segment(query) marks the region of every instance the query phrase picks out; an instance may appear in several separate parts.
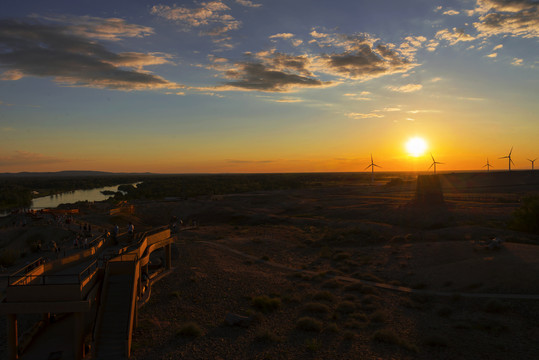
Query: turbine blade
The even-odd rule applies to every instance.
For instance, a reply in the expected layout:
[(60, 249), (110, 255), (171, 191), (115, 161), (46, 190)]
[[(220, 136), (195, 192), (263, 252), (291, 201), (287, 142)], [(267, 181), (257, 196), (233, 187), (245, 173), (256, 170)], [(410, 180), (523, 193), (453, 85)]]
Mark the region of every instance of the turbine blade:
[(510, 151), (509, 156), (512, 154), (513, 146), (512, 146)]
[(498, 158), (501, 159), (509, 158), (509, 156), (505, 156), (503, 157)]
[(435, 161), (433, 156), (432, 153), (430, 153), (432, 160)]
[(436, 164), (434, 163), (432, 163), (428, 169), (429, 170)]
[(363, 170), (366, 170), (372, 166), (372, 164), (370, 165), (369, 165)]

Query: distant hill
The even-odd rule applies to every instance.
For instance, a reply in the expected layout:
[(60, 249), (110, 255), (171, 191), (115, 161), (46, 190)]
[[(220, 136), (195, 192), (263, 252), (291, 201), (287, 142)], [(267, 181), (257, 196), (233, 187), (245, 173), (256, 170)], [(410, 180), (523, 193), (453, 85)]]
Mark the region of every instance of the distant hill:
[(144, 173), (114, 173), (110, 172), (94, 171), (74, 170), (72, 171), (46, 172), (30, 172), (8, 173), (0, 173), (0, 178), (21, 177), (84, 177), (107, 176), (128, 176), (151, 175), (153, 174), (148, 172)]

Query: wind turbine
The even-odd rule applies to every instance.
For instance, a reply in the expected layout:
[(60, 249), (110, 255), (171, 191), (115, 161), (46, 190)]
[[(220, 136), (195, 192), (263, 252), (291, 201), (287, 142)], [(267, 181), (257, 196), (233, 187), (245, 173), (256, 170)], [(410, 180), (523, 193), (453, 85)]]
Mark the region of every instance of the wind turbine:
[(530, 161), (532, 166), (532, 170), (534, 170), (534, 163), (537, 159), (536, 157), (534, 160), (528, 159), (528, 161)]
[(432, 153), (430, 154), (433, 161), (433, 162), (429, 168), (428, 170), (433, 167), (434, 173), (435, 175), (436, 173), (436, 164), (443, 164), (443, 163), (435, 161), (434, 157), (433, 157)]
[(489, 161), (487, 157), (487, 163), (483, 166), (484, 167), (482, 168), (487, 167), (487, 172), (491, 171), (490, 170), (490, 167), (494, 167), (493, 166), (489, 164)]
[(372, 154), (371, 152), (371, 164), (366, 167), (365, 170), (367, 170), (370, 166), (371, 170), (371, 183), (373, 183), (374, 179), (374, 166), (382, 168), (381, 167), (375, 164), (374, 165)]
[(511, 154), (512, 154), (513, 147), (511, 147), (511, 149), (508, 155), (503, 157), (498, 158), (501, 159), (507, 158), (508, 160), (508, 168), (510, 172), (511, 170), (511, 164), (512, 162), (514, 166), (515, 165), (511, 158)]

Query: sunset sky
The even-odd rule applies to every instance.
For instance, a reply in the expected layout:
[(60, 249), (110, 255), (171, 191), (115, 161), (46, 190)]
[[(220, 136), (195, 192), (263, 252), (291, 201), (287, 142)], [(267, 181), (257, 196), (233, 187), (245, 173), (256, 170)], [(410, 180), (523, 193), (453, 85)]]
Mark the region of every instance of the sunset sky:
[[(106, 1), (20, 1), (3, 2), (0, 20), (0, 172), (78, 170), (177, 173), (364, 171), (371, 161), (371, 152), (378, 171), (426, 171), (435, 156), (438, 171), (481, 169), (488, 159), (494, 170), (507, 169), (507, 159), (498, 159), (514, 148), (512, 156), (516, 169), (530, 169), (530, 160), (539, 157), (539, 0), (475, 0), (447, 1), (425, 0), (328, 0)], [(424, 139), (428, 148), (422, 156), (414, 157), (407, 152), (406, 142), (415, 136)]]

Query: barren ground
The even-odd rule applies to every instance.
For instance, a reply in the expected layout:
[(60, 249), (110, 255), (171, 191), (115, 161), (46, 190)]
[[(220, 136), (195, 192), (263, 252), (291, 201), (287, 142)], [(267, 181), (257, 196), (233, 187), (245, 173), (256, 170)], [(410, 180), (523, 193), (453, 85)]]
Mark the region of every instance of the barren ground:
[[(410, 205), (412, 190), (406, 187), (335, 186), (322, 188), (207, 197), (178, 202), (138, 202), (135, 215), (109, 218), (98, 208), (82, 214), (82, 220), (105, 226), (134, 220), (138, 229), (164, 225), (173, 215), (181, 218), (185, 225), (197, 222), (199, 228), (180, 232), (177, 242), (178, 256), (174, 261), (175, 272), (154, 285), (150, 302), (140, 310), (138, 327), (133, 336), (133, 358), (140, 359), (514, 359), (536, 359), (539, 352), (539, 301), (462, 297), (458, 293), (539, 294), (539, 247), (538, 236), (506, 230), (506, 224), (518, 204), (515, 194), (446, 194), (446, 207), (418, 208)], [(335, 279), (336, 275), (420, 289), (456, 293), (449, 297), (402, 293)], [(228, 313), (249, 317), (251, 321), (247, 326), (229, 326), (224, 322)], [(494, 237), (507, 240), (499, 251), (488, 250), (479, 243)], [(9, 242), (11, 233), (23, 234), (5, 223), (0, 235)], [(26, 231), (39, 225), (31, 224)]]

